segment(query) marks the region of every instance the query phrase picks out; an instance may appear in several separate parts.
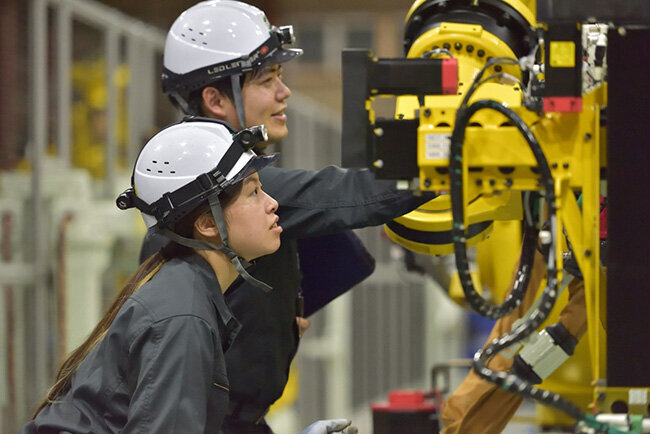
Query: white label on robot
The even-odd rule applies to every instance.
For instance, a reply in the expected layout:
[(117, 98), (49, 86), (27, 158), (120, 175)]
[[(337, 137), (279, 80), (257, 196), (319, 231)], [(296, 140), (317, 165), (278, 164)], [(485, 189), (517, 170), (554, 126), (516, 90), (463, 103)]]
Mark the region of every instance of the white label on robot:
[(646, 405), (648, 402), (648, 398), (647, 389), (630, 389), (628, 399), (629, 404), (634, 405)]
[(449, 155), (450, 141), (451, 135), (447, 134), (441, 134), (427, 133), (425, 136), (425, 159), (448, 159)]

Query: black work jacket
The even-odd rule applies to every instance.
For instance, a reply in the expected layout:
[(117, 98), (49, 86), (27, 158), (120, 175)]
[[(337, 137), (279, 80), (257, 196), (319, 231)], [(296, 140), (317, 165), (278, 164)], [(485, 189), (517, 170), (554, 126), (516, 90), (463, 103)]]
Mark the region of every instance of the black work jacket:
[(49, 433), (56, 432), (85, 433), (217, 433), (227, 412), (229, 383), (226, 374), (224, 353), (240, 327), (226, 305), (214, 272), (207, 262), (196, 254), (182, 258), (176, 258), (166, 262), (154, 276), (128, 299), (120, 310), (103, 340), (94, 347), (78, 368), (72, 379), (70, 391), (40, 411), (36, 418), (23, 427), (21, 433)]
[[(299, 339), (295, 317), (299, 315), (297, 299), (300, 293), (301, 277), (296, 240), (350, 229), (383, 224), (416, 208), (434, 196), (418, 197), (407, 191), (397, 191), (394, 182), (376, 180), (369, 170), (349, 170), (331, 166), (318, 171), (297, 170), (271, 167), (264, 168), (259, 173), (264, 191), (278, 201), (279, 224), (283, 227), (281, 248), (275, 253), (258, 259), (251, 273), (254, 277), (270, 285), (274, 290), (265, 292), (243, 281), (232, 285), (225, 294), (226, 301), (242, 327), (235, 341), (226, 354), (226, 364), (231, 387), (229, 417), (252, 422), (258, 421), (265, 413), (269, 406), (281, 396), (287, 381), (290, 364), (297, 350)], [(145, 240), (141, 260), (145, 259), (167, 242), (162, 236), (150, 235)]]

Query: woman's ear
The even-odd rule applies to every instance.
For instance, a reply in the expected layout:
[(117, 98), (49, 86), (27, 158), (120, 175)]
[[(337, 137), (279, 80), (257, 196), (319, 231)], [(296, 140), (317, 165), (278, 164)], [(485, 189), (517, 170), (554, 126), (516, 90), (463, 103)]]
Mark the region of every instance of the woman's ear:
[(196, 234), (205, 239), (213, 239), (219, 237), (219, 234), (217, 226), (213, 217), (210, 213), (205, 213), (196, 218), (194, 225), (194, 230)]
[(201, 91), (203, 113), (211, 117), (215, 117), (221, 119), (225, 118), (227, 113), (227, 105), (232, 104), (229, 98), (213, 86), (207, 86)]

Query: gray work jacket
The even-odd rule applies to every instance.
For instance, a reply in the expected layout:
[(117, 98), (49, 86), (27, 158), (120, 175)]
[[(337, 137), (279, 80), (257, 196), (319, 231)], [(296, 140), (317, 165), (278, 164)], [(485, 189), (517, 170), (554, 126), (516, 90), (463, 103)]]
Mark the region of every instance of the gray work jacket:
[(70, 390), (56, 401), (43, 409), (36, 418), (23, 427), (21, 433), (47, 433), (58, 432), (87, 433), (216, 433), (221, 425), (227, 411), (229, 387), (225, 366), (224, 353), (239, 329), (239, 325), (227, 308), (214, 272), (207, 262), (196, 254), (180, 258), (175, 258), (165, 263), (157, 273), (125, 302), (102, 341), (88, 354), (73, 376)]
[[(301, 291), (301, 276), (296, 240), (335, 233), (345, 230), (383, 224), (414, 209), (434, 197), (431, 193), (418, 197), (407, 191), (398, 191), (392, 181), (377, 181), (369, 170), (352, 170), (331, 166), (315, 171), (279, 168), (267, 166), (259, 174), (264, 190), (278, 201), (279, 224), (283, 227), (281, 248), (275, 253), (258, 259), (250, 274), (272, 286), (272, 291), (264, 292), (244, 281), (232, 285), (225, 294), (227, 303), (242, 326), (237, 338), (226, 354), (228, 376), (231, 385), (229, 419), (258, 423), (270, 405), (280, 397), (287, 382), (290, 364), (297, 350), (299, 340), (295, 317), (300, 315), (298, 299)], [(169, 240), (154, 233), (145, 239), (141, 256), (141, 261), (154, 253)], [(244, 433), (241, 429), (233, 431), (226, 428), (226, 432)], [(323, 270), (325, 275), (339, 270)], [(306, 300), (310, 297), (308, 290), (304, 295)]]

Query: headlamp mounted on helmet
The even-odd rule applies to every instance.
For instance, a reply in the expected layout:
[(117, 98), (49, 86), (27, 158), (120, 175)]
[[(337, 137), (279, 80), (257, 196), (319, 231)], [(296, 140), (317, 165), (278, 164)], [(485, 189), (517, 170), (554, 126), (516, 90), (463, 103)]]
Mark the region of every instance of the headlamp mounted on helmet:
[(293, 30), (293, 25), (288, 25), (284, 26), (277, 27), (273, 26), (271, 30), (272, 33), (277, 33), (280, 41), (281, 45), (287, 44), (288, 45), (295, 43), (295, 36)]

